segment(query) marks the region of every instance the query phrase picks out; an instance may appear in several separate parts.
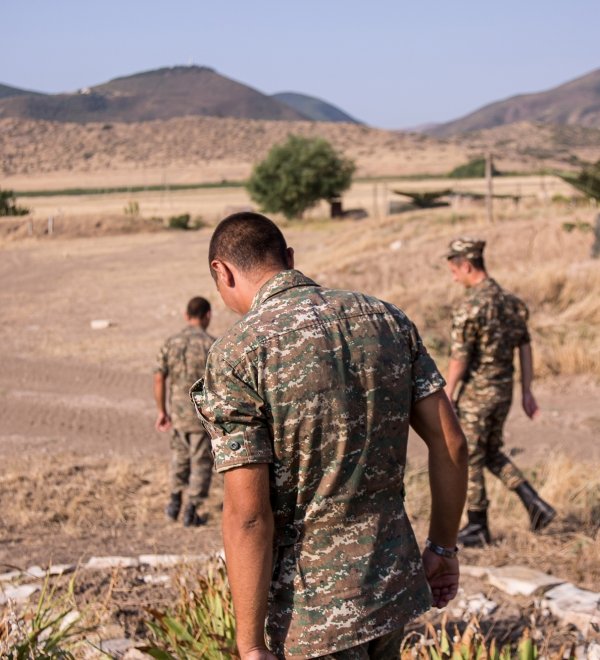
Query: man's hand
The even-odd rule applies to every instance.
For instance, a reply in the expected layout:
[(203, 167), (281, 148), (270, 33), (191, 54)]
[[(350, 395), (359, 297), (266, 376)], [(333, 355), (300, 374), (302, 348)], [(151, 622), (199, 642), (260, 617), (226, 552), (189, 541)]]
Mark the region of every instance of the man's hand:
[(433, 606), (440, 608), (444, 607), (457, 595), (459, 580), (459, 563), (457, 558), (446, 558), (436, 554), (426, 548), (422, 556), (425, 573), (433, 595)]
[(241, 660), (277, 660), (276, 656), (265, 648), (266, 649), (255, 649), (242, 654), (241, 656)]
[(523, 409), (526, 414), (530, 419), (534, 419), (538, 417), (541, 413), (539, 407), (535, 398), (531, 391), (524, 391), (522, 397), (522, 405)]
[(167, 413), (159, 412), (155, 423), (155, 427), (157, 431), (165, 432), (169, 430), (172, 425), (170, 416)]

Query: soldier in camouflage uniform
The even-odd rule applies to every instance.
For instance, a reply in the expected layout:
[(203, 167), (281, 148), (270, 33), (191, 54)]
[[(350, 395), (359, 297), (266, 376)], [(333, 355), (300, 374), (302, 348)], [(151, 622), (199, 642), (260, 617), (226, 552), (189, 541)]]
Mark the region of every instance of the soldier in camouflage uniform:
[(452, 401), (456, 394), (456, 408), (469, 445), (469, 476), (467, 500), (468, 523), (459, 533), (459, 542), (467, 546), (479, 546), (490, 542), (487, 518), (488, 502), (485, 489), (484, 468), (487, 468), (509, 488), (517, 493), (528, 510), (532, 531), (538, 531), (548, 525), (555, 515), (554, 509), (541, 499), (503, 451), (503, 427), (511, 405), (513, 390), (513, 356), (516, 348), (520, 357), (523, 409), (531, 419), (538, 414), (538, 406), (531, 390), (533, 374), (530, 337), (527, 327), (528, 311), (526, 305), (517, 297), (503, 290), (486, 272), (483, 257), (484, 241), (471, 238), (460, 238), (451, 242), (447, 258), (454, 279), (468, 289), (468, 295), (455, 311), (453, 317), (450, 360), (446, 391)]
[[(222, 532), (236, 616), (238, 649), (243, 660), (282, 658), (397, 658), (404, 624), (434, 604), (442, 607), (457, 593), (458, 575), (455, 541), (466, 490), (467, 458), (466, 443), (443, 388), (443, 379), (423, 345), (416, 328), (397, 307), (359, 293), (324, 289), (293, 268), (293, 252), (274, 223), (257, 213), (238, 213), (220, 222), (210, 243), (209, 264), (221, 296), (228, 307), (245, 316), (211, 348), (204, 380), (192, 387), (191, 396), (211, 436), (216, 469), (226, 474)], [(421, 556), (405, 511), (403, 480), (410, 423), (429, 445), (433, 507), (428, 544)]]
[[(206, 519), (198, 513), (198, 507), (208, 495), (213, 467), (210, 440), (189, 400), (189, 388), (203, 374), (209, 349), (214, 340), (206, 331), (210, 322), (211, 314), (210, 302), (201, 297), (195, 297), (189, 301), (185, 316), (187, 324), (182, 331), (168, 339), (159, 351), (154, 374), (154, 394), (158, 412), (155, 426), (157, 430), (165, 432), (172, 429), (171, 446), (172, 451), (171, 470), (171, 497), (165, 513), (171, 520), (177, 520), (182, 505), (182, 494), (187, 487), (188, 499), (183, 518), (183, 526), (195, 526), (203, 523)], [(167, 381), (169, 393), (169, 406), (167, 412)]]

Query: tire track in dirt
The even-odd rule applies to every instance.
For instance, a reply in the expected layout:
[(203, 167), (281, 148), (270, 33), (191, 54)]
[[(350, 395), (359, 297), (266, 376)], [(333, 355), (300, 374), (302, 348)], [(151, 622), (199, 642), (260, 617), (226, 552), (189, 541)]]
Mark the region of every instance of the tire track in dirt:
[(73, 452), (118, 453), (129, 455), (142, 452), (147, 455), (164, 453), (165, 440), (153, 430), (154, 408), (151, 392), (151, 376), (76, 363), (68, 364), (8, 357), (3, 359), (0, 374), (0, 440), (3, 455), (26, 452), (28, 438), (35, 438), (38, 449), (46, 441), (49, 449), (55, 448), (56, 442)]

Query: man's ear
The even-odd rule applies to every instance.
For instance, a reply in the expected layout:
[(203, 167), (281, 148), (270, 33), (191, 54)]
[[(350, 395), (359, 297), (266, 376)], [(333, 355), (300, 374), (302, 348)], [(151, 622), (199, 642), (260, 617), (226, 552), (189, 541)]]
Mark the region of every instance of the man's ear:
[(294, 267), (294, 250), (291, 246), (286, 249), (286, 265), (288, 269), (293, 269)]
[(210, 266), (216, 276), (217, 285), (222, 284), (230, 288), (235, 286), (235, 277), (229, 266), (224, 262), (215, 258), (211, 263)]

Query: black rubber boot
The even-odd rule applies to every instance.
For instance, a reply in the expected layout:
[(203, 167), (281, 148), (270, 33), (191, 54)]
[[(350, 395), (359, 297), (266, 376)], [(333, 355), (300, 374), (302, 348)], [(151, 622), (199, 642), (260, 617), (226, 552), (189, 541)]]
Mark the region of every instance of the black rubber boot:
[(553, 520), (556, 515), (555, 509), (539, 497), (537, 493), (528, 482), (522, 482), (515, 490), (529, 514), (530, 520), (530, 529), (535, 532), (543, 529)]
[(488, 527), (487, 518), (487, 511), (475, 511), (467, 510), (468, 519), (467, 525), (460, 530), (458, 534), (458, 543), (466, 547), (482, 547), (490, 543), (491, 539)]
[(167, 517), (176, 522), (181, 508), (181, 499), (182, 501), (181, 493), (172, 493), (168, 504), (165, 510)]
[(186, 527), (190, 527), (199, 526), (205, 524), (207, 520), (206, 516), (201, 516), (197, 513), (196, 509), (196, 505), (192, 504), (188, 504), (184, 512), (183, 521), (183, 525)]

